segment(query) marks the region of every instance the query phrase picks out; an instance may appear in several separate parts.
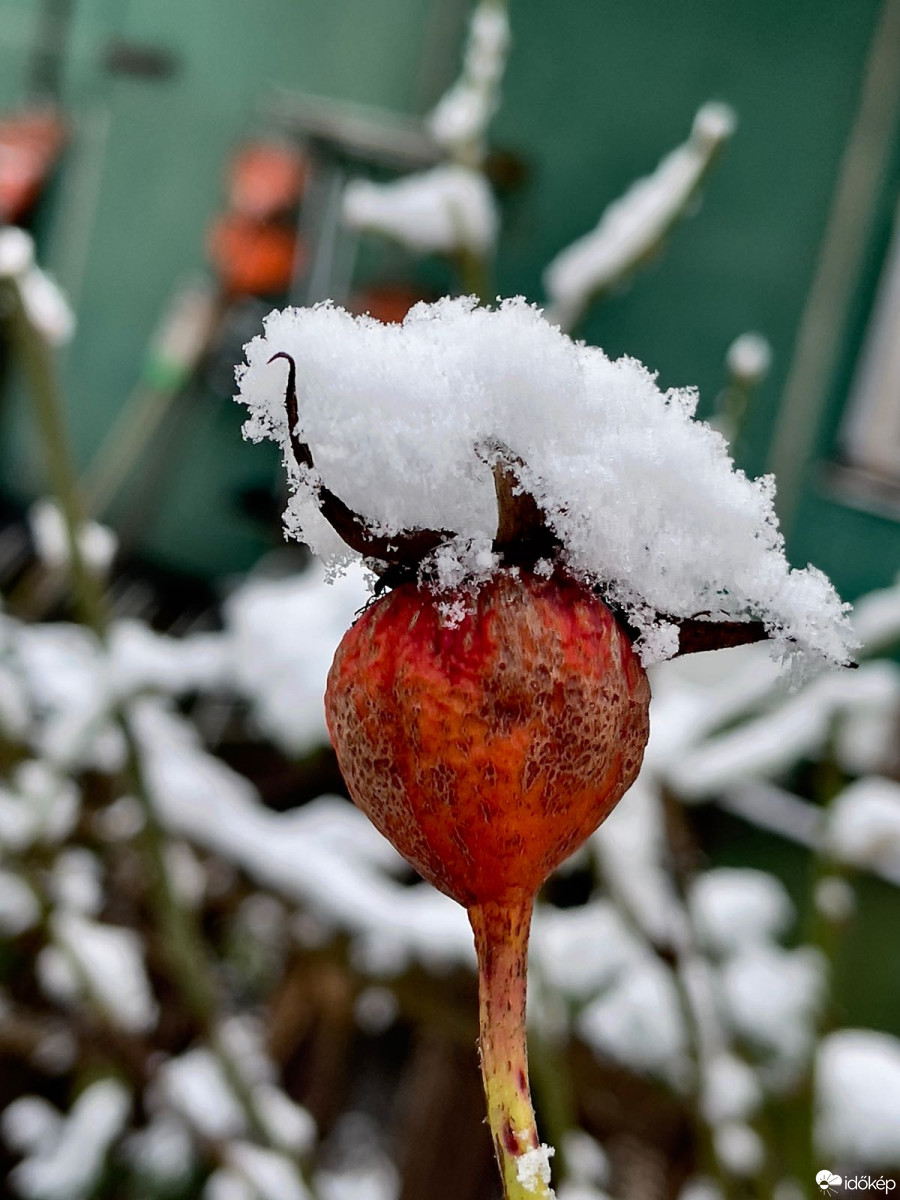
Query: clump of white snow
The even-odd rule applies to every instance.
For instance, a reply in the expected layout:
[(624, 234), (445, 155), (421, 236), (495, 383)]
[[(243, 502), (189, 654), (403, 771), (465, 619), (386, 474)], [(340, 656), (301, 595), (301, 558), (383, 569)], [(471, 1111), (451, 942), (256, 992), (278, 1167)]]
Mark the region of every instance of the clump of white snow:
[[(43, 1116), (45, 1136), (39, 1136), (29, 1147), (31, 1153), (11, 1172), (10, 1181), (17, 1195), (36, 1200), (83, 1200), (91, 1194), (98, 1180), (109, 1150), (124, 1128), (131, 1110), (131, 1098), (125, 1087), (115, 1079), (104, 1079), (90, 1085), (79, 1097), (66, 1118)], [(29, 1118), (34, 1118), (36, 1097), (23, 1097), (4, 1111), (3, 1134), (22, 1144), (23, 1138), (21, 1105), (30, 1105)]]
[(830, 852), (836, 859), (858, 866), (879, 868), (900, 880), (900, 783), (889, 779), (872, 776), (857, 781), (846, 788), (834, 801), (828, 823), (827, 839)]
[(492, 191), (483, 174), (463, 165), (445, 164), (386, 183), (379, 183), (362, 179), (352, 180), (344, 191), (343, 218), (350, 227), (387, 236), (418, 253), (451, 253), (462, 249), (481, 255), (491, 249), (496, 238), (499, 222)]
[(830, 1034), (821, 1043), (818, 1055), (816, 1141), (825, 1161), (840, 1161), (874, 1167), (900, 1167), (900, 1041), (888, 1034), (862, 1029), (843, 1029)]
[(75, 318), (65, 296), (57, 283), (35, 263), (33, 240), (27, 232), (16, 226), (0, 227), (0, 278), (16, 283), (27, 320), (53, 345), (61, 344), (71, 339), (75, 326)]
[[(294, 493), (286, 514), (286, 527), (333, 564), (347, 564), (354, 556), (317, 511), (313, 486), (318, 478), (383, 534), (415, 527), (453, 531), (459, 547), (483, 545), (496, 534), (497, 510), (491, 471), (475, 448), (502, 442), (525, 462), (522, 482), (534, 495), (560, 539), (569, 571), (604, 589), (640, 632), (644, 662), (669, 657), (677, 650), (677, 630), (670, 619), (706, 614), (713, 620), (759, 618), (773, 639), (775, 653), (790, 656), (799, 667), (846, 662), (854, 639), (843, 605), (821, 571), (789, 569), (773, 506), (774, 482), (769, 476), (754, 482), (735, 469), (721, 435), (693, 419), (697, 396), (690, 388), (661, 392), (653, 375), (634, 359), (609, 360), (601, 350), (571, 341), (522, 299), (506, 300), (496, 309), (479, 308), (471, 297), (417, 305), (401, 325), (388, 326), (326, 304), (270, 314), (263, 334), (246, 346), (247, 364), (239, 368), (240, 400), (251, 410), (244, 432), (252, 441), (268, 437), (282, 445)], [(284, 402), (286, 363), (267, 361), (277, 352), (292, 354), (298, 365), (299, 435), (312, 449), (317, 472), (301, 471), (291, 459)]]
[(517, 1182), (521, 1183), (526, 1191), (537, 1193), (541, 1190), (540, 1185), (549, 1185), (551, 1174), (549, 1160), (555, 1153), (555, 1149), (547, 1144), (543, 1144), (529, 1150), (517, 1158)]
[(794, 909), (784, 885), (775, 877), (763, 871), (738, 868), (717, 868), (699, 875), (691, 888), (690, 907), (697, 936), (706, 950), (721, 956), (754, 945), (762, 946), (784, 934), (793, 922)]
[(131, 1033), (147, 1033), (155, 1026), (158, 1010), (144, 966), (142, 938), (134, 929), (95, 922), (73, 911), (58, 909), (49, 920), (54, 943), (43, 950), (38, 962), (44, 988), (64, 1002), (72, 1000), (84, 991), (115, 1026)]

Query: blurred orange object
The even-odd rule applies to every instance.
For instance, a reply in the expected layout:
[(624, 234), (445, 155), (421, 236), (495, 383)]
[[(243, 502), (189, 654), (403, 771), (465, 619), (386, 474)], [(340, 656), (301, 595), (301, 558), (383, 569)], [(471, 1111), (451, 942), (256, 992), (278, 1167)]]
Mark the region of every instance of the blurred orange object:
[(399, 323), (404, 319), (410, 308), (421, 301), (431, 301), (436, 298), (433, 294), (406, 284), (391, 284), (373, 285), (353, 296), (349, 302), (348, 309), (358, 315), (367, 314), (384, 323)]
[(298, 148), (284, 143), (264, 141), (248, 142), (236, 151), (229, 164), (227, 185), (229, 209), (245, 217), (265, 222), (296, 207), (302, 196), (307, 174), (306, 158)]
[(268, 295), (287, 291), (293, 275), (298, 241), (295, 231), (278, 224), (263, 224), (237, 213), (220, 216), (211, 226), (208, 237), (208, 251), (226, 294), (231, 297), (243, 295)]
[(64, 121), (54, 109), (41, 109), (0, 119), (0, 221), (13, 223), (25, 217), (36, 201), (64, 146), (66, 135)]

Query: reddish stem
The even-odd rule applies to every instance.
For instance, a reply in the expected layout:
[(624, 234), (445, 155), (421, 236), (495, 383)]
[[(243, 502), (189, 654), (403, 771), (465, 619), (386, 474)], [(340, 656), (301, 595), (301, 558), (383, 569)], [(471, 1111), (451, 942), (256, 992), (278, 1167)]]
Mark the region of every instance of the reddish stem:
[(534, 1197), (552, 1198), (553, 1194), (538, 1137), (529, 1088), (525, 1024), (527, 952), (533, 901), (530, 895), (513, 897), (509, 903), (488, 902), (471, 906), (467, 912), (474, 932), (478, 966), (480, 1015), (480, 1054), (490, 1129), (504, 1189), (504, 1200), (530, 1200)]

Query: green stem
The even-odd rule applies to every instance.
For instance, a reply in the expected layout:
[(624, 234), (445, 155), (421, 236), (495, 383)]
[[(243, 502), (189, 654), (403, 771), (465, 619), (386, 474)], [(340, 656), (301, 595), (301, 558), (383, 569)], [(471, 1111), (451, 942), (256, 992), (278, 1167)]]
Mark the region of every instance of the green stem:
[(525, 1023), (527, 951), (533, 902), (532, 896), (517, 896), (508, 903), (488, 902), (471, 906), (467, 912), (474, 933), (478, 965), (480, 1022), (479, 1044), (488, 1118), (502, 1181), (504, 1200), (532, 1200), (536, 1197), (550, 1198), (554, 1195), (545, 1179), (529, 1173), (523, 1157), (540, 1148), (529, 1088)]
[(85, 512), (66, 432), (62, 401), (58, 389), (51, 348), (42, 334), (29, 319), (18, 282), (10, 281), (9, 291), (12, 300), (11, 327), (14, 341), (29, 388), (44, 453), (50, 486), (58, 501), (65, 527), (76, 610), (81, 621), (102, 637), (107, 622), (102, 592), (96, 576), (84, 559), (79, 536), (85, 521)]

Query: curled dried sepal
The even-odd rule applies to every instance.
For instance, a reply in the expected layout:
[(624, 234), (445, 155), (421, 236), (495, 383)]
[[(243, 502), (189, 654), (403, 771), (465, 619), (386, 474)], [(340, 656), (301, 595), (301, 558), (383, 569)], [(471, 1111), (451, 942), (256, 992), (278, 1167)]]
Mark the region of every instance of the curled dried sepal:
[[(389, 535), (374, 532), (364, 517), (353, 510), (324, 484), (320, 477), (313, 484), (316, 501), (322, 514), (346, 544), (365, 558), (392, 566), (396, 565), (414, 567), (441, 544), (454, 536), (451, 532), (442, 530), (412, 529)], [(298, 433), (299, 414), (296, 385), (296, 365), (294, 359), (285, 352), (276, 352), (268, 361), (283, 359), (288, 363), (288, 375), (285, 394), (285, 404), (291, 450), (299, 467), (310, 472), (315, 470), (313, 457), (308, 444), (302, 441)]]

